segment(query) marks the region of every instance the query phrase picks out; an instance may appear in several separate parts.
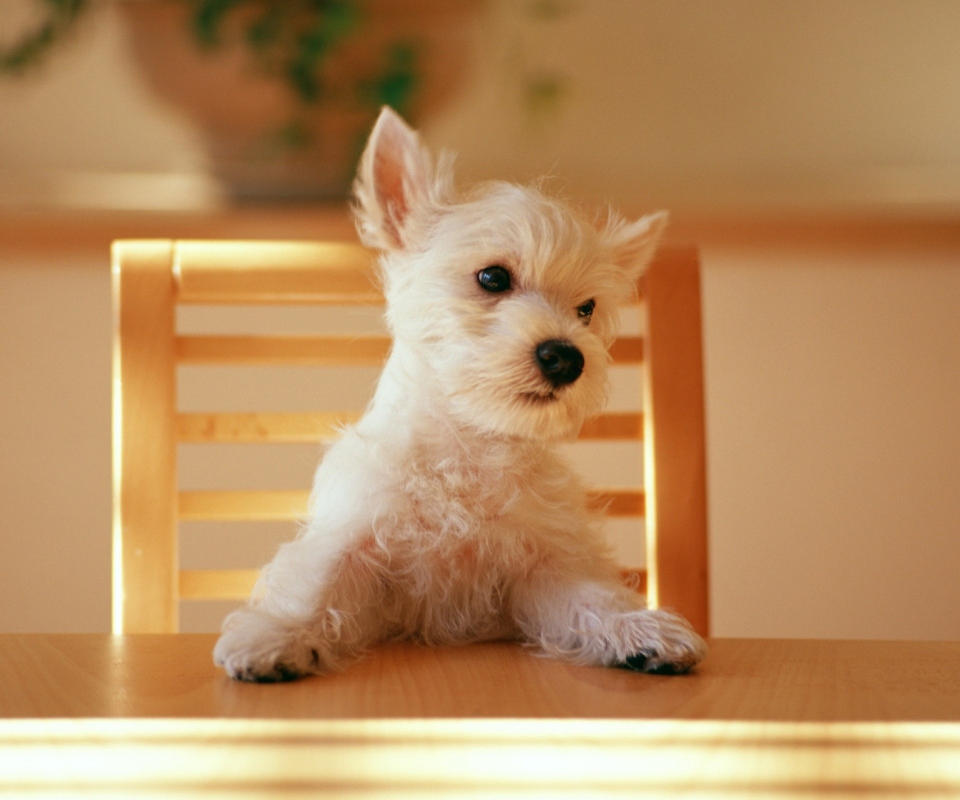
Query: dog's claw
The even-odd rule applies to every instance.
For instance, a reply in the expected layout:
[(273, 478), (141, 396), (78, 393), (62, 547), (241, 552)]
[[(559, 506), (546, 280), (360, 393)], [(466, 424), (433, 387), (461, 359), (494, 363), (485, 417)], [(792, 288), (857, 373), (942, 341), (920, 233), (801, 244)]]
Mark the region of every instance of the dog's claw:
[(615, 665), (620, 668), (632, 671), (663, 675), (677, 675), (686, 674), (691, 668), (693, 664), (656, 663), (657, 653), (645, 653), (641, 652), (628, 657), (625, 661)]
[(301, 677), (300, 673), (281, 664), (276, 666), (273, 672), (262, 674), (247, 673), (240, 679), (258, 683), (278, 683), (294, 681)]
[(617, 666), (634, 671), (662, 675), (681, 675), (687, 673), (706, 656), (707, 648), (706, 642), (695, 632), (686, 620), (669, 611), (653, 610), (643, 612), (637, 621), (654, 622), (653, 629), (647, 628), (643, 641), (634, 643), (635, 652), (616, 662)]
[(616, 664), (616, 666), (623, 669), (640, 672), (646, 671), (646, 666), (652, 654), (638, 653), (628, 657), (625, 661)]
[(275, 683), (292, 681), (319, 669), (319, 653), (295, 635), (288, 624), (277, 618), (250, 608), (241, 608), (231, 614), (224, 623), (224, 631), (214, 649), (214, 662), (235, 679), (255, 683)]

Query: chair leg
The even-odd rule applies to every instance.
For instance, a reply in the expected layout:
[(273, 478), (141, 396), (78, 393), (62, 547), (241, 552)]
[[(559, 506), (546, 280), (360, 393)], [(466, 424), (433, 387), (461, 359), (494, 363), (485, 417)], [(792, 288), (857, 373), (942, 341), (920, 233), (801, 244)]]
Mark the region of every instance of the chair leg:
[(699, 262), (694, 250), (676, 252), (675, 257), (653, 264), (646, 275), (644, 289), (647, 305), (647, 336), (644, 369), (645, 474), (647, 513), (647, 562), (649, 570), (648, 599), (652, 607), (671, 609), (685, 616), (701, 635), (709, 635), (709, 607), (704, 400)]
[(174, 286), (172, 267), (172, 243), (168, 241), (115, 242), (112, 253), (114, 320), (113, 384), (113, 633), (151, 633), (174, 632), (178, 629), (175, 391), (176, 381)]

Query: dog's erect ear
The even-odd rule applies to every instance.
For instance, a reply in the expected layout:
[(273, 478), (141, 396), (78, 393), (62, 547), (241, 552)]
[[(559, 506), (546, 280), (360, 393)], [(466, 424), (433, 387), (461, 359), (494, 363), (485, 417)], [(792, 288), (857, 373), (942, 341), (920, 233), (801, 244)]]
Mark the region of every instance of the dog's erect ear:
[(613, 262), (623, 269), (631, 280), (636, 280), (644, 270), (655, 252), (667, 224), (668, 212), (660, 211), (642, 217), (635, 221), (631, 222), (610, 218), (603, 234), (611, 249)]
[(369, 246), (389, 250), (409, 248), (417, 223), (429, 209), (434, 193), (434, 174), (429, 152), (421, 145), (418, 135), (390, 107), (383, 107), (373, 129), (361, 160), (354, 191), (357, 203), (355, 211), (358, 220), (361, 238)]

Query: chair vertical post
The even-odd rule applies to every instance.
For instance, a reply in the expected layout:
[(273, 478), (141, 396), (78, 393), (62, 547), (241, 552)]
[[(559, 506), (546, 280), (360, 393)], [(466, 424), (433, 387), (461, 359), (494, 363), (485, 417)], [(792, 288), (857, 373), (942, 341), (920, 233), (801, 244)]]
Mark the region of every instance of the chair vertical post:
[(171, 241), (115, 242), (112, 249), (112, 279), (114, 326), (113, 377), (113, 594), (112, 628), (114, 633), (151, 633), (174, 632), (178, 629), (177, 572), (177, 496), (175, 416), (176, 410), (175, 288), (172, 267), (173, 250)]
[(700, 274), (697, 251), (690, 249), (653, 262), (645, 277), (644, 290), (647, 309), (647, 334), (644, 367), (644, 475), (647, 506), (646, 525), (649, 603), (654, 607), (670, 608), (684, 615), (701, 635), (709, 634), (709, 610), (705, 440)]

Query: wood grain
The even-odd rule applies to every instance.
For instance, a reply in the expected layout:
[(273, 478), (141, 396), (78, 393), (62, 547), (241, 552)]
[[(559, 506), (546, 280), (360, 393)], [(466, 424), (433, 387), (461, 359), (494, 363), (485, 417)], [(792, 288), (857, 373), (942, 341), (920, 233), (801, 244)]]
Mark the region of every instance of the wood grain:
[(624, 336), (616, 339), (610, 348), (610, 353), (614, 363), (619, 364), (639, 364), (643, 362), (644, 356), (644, 341), (642, 337), (630, 336)]
[(175, 357), (174, 348), (175, 308), (171, 265), (172, 249), (169, 241), (117, 243), (114, 247), (112, 280), (114, 317), (113, 389), (113, 632), (169, 632), (177, 630), (176, 571), (178, 556), (176, 521)]
[[(177, 433), (179, 442), (188, 443), (320, 443), (336, 439), (341, 426), (355, 423), (361, 416), (359, 412), (344, 411), (331, 413), (311, 412), (307, 413), (225, 412), (201, 413), (178, 413), (177, 418)], [(609, 440), (636, 439), (642, 434), (643, 420), (640, 413), (613, 413), (600, 416), (585, 423), (579, 434), (581, 440)]]
[(727, 723), (715, 721), (446, 720), (306, 721), (249, 719), (224, 722), (212, 720), (56, 720), (39, 726), (27, 721), (0, 722), (0, 791), (30, 797), (329, 798), (593, 797), (670, 798), (776, 798), (954, 797), (960, 789), (956, 760), (960, 749), (960, 726), (907, 723)]
[[(114, 249), (116, 286), (132, 285), (142, 272), (163, 288), (140, 294), (146, 304), (156, 297), (157, 307), (138, 310), (117, 289), (117, 316), (129, 321), (118, 329), (118, 351), (140, 359), (139, 367), (117, 356), (115, 386), (129, 394), (138, 387), (137, 371), (155, 371), (156, 391), (141, 392), (128, 413), (118, 400), (115, 430), (118, 452), (148, 444), (139, 461), (132, 456), (125, 461), (137, 468), (115, 483), (117, 508), (138, 508), (139, 499), (125, 497), (131, 487), (143, 494), (152, 509), (161, 503), (184, 520), (297, 520), (307, 516), (309, 495), (306, 490), (264, 491), (177, 491), (175, 481), (175, 442), (326, 442), (334, 435), (338, 422), (356, 420), (354, 415), (313, 414), (197, 413), (176, 415), (172, 405), (176, 375), (174, 363), (191, 364), (381, 365), (392, 344), (385, 336), (174, 336), (172, 303), (285, 303), (376, 303), (378, 295), (371, 254), (357, 245), (340, 243), (219, 241), (118, 242)], [(178, 589), (184, 589), (186, 597), (235, 597), (245, 592), (251, 577), (230, 571), (177, 572), (177, 539), (169, 513), (140, 513), (116, 524), (116, 588), (117, 608), (142, 608), (141, 617), (117, 615), (116, 630), (145, 632), (176, 631)], [(676, 544), (691, 541), (701, 534), (659, 520), (656, 510), (690, 498), (669, 488), (669, 480), (657, 481), (658, 504), (649, 504), (650, 488), (600, 487), (589, 494), (591, 506), (613, 517), (640, 517), (654, 511), (654, 524), (647, 529), (662, 532), (650, 553), (681, 553)], [(683, 426), (669, 406), (654, 398), (650, 408), (658, 409), (656, 420), (637, 412), (606, 415), (585, 425), (581, 439), (641, 439), (652, 430), (672, 449), (672, 459), (684, 461), (697, 452), (676, 447), (663, 432)], [(692, 570), (661, 571), (661, 567), (678, 562), (672, 557), (647, 560), (653, 567), (649, 583), (654, 599), (688, 613), (698, 628), (705, 631), (706, 611), (698, 615), (699, 599), (683, 604), (661, 587), (676, 584), (677, 593), (688, 593), (688, 581), (705, 577), (705, 562), (694, 560)], [(696, 252), (688, 248), (665, 248), (656, 254), (651, 274), (687, 277), (696, 267)], [(661, 338), (659, 365), (646, 365), (647, 376), (678, 375), (693, 362), (670, 363), (678, 353), (662, 343), (677, 333), (692, 339), (677, 326), (651, 326)], [(644, 339), (629, 335), (616, 340), (610, 353), (617, 364), (642, 365), (646, 356)], [(657, 283), (648, 281), (640, 287), (647, 300), (672, 294), (655, 291)], [(164, 319), (162, 332), (153, 321), (140, 331), (137, 320)], [(663, 520), (686, 520), (682, 512), (661, 514)], [(126, 568), (124, 558), (136, 558), (140, 572)], [(141, 600), (131, 600), (143, 587), (151, 592)], [(164, 448), (162, 458), (153, 453), (157, 446)], [(705, 598), (705, 585), (693, 588)]]
[(174, 269), (177, 281), (178, 303), (229, 304), (313, 303), (328, 304), (382, 304), (383, 300), (374, 269), (376, 253), (355, 243), (339, 242), (273, 241), (178, 241), (174, 245)]
[(588, 492), (588, 507), (601, 512), (610, 517), (643, 517), (645, 512), (645, 495), (642, 490), (627, 488), (598, 488)]
[(695, 251), (677, 251), (671, 260), (653, 264), (644, 278), (647, 304), (647, 359), (644, 365), (644, 475), (647, 503), (646, 548), (650, 577), (648, 597), (652, 605), (677, 610), (703, 635), (709, 635), (709, 605), (705, 428), (699, 260)]
[(201, 336), (177, 336), (176, 341), (177, 361), (182, 364), (335, 366), (344, 365), (382, 366), (389, 352), (392, 342), (387, 336), (230, 336), (205, 335)]
[[(318, 239), (356, 243), (356, 227), (347, 204), (316, 203), (287, 205), (227, 207), (200, 211), (152, 211), (46, 208), (4, 208), (0, 213), (0, 248), (9, 254), (68, 256), (67, 263), (77, 263), (77, 257), (102, 259), (113, 240), (169, 238), (181, 240), (296, 240)], [(667, 235), (669, 242), (738, 248), (764, 246), (814, 246), (869, 247), (888, 251), (892, 247), (951, 248), (960, 244), (960, 220), (956, 213), (930, 209), (909, 214), (880, 211), (774, 211), (768, 209), (758, 212), (672, 213)], [(622, 209), (626, 215), (638, 216), (649, 209), (640, 206)]]
[[(201, 570), (179, 570), (179, 596), (181, 600), (244, 600), (248, 598), (260, 573), (258, 569), (221, 569)], [(624, 584), (641, 594), (645, 594), (647, 582), (647, 571), (641, 568), (621, 568), (620, 577)]]
[(344, 797), (668, 797), (909, 798), (960, 796), (960, 643), (714, 640), (707, 660), (688, 676), (652, 676), (605, 668), (580, 667), (535, 656), (515, 643), (500, 642), (438, 649), (402, 644), (379, 648), (342, 673), (271, 685), (229, 681), (210, 661), (214, 635), (0, 635), (0, 794), (21, 797)]
[(178, 492), (179, 519), (186, 521), (288, 521), (304, 519), (307, 515), (310, 492), (306, 490), (193, 490)]
[(909, 642), (712, 639), (707, 660), (687, 676), (648, 676), (615, 669), (582, 667), (537, 656), (516, 644), (503, 642), (457, 647), (431, 648), (405, 644), (380, 647), (342, 673), (268, 686), (229, 681), (211, 662), (214, 635), (104, 635), (0, 634), (0, 717), (253, 717), (327, 719), (420, 718), (505, 718), (664, 719), (803, 722), (902, 721), (960, 721), (960, 642)]
[(225, 599), (244, 600), (249, 596), (259, 575), (259, 569), (222, 569), (194, 570), (180, 570), (178, 574), (178, 591), (181, 600), (221, 600)]
[[(180, 364), (263, 365), (336, 366), (345, 365), (381, 366), (389, 353), (393, 341), (387, 336), (310, 336), (250, 335), (246, 336), (204, 335), (176, 337), (176, 357)], [(640, 364), (643, 360), (643, 339), (638, 337), (622, 337), (615, 340), (610, 351), (615, 364)]]
[(185, 443), (317, 443), (328, 442), (338, 437), (340, 428), (360, 420), (360, 412), (344, 412), (334, 413), (271, 413), (257, 412), (181, 413), (177, 415), (177, 433), (179, 441)]
[(629, 439), (636, 440), (643, 437), (643, 414), (635, 413), (613, 413), (605, 414), (585, 422), (579, 434), (579, 439), (591, 439), (606, 440)]

